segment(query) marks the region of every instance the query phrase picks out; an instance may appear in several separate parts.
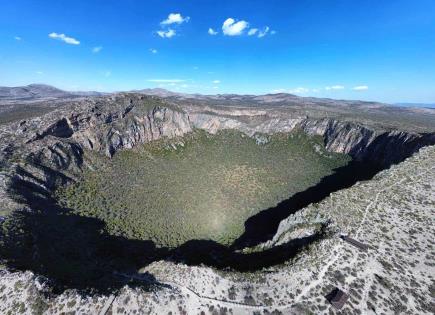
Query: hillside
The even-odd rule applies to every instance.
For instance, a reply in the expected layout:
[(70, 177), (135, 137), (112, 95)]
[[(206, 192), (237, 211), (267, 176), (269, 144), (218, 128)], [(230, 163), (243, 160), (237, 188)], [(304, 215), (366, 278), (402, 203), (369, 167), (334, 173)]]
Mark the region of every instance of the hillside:
[(87, 92), (71, 92), (62, 90), (49, 85), (41, 84), (31, 84), (26, 86), (10, 87), (4, 87), (0, 86), (0, 105), (5, 102), (9, 103), (12, 102), (27, 102), (32, 101), (54, 99), (71, 98), (87, 96), (94, 96), (103, 95), (103, 93), (91, 91)]

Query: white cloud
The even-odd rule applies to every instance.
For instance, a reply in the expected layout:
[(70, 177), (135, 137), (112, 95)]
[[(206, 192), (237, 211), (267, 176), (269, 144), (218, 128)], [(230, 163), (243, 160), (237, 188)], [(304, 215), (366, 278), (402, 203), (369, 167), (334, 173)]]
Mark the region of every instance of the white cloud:
[(41, 71), (37, 71), (36, 74), (41, 75), (44, 73)]
[(356, 86), (351, 89), (358, 91), (368, 90), (368, 86), (364, 85), (360, 85), (362, 86)]
[(190, 20), (190, 17), (184, 17), (179, 13), (170, 13), (167, 19), (164, 20), (159, 24), (164, 25), (177, 24), (181, 24)]
[(344, 89), (344, 86), (340, 85), (336, 85), (332, 86), (329, 86), (325, 87), (325, 90), (340, 90)]
[(274, 31), (273, 29), (270, 33), (271, 35), (275, 35), (276, 33), (275, 29)]
[(14, 39), (18, 41), (21, 41), (23, 39), (21, 37), (17, 36), (15, 36)]
[[(182, 89), (200, 87), (196, 85), (186, 84), (188, 83), (181, 83), (185, 80), (157, 80), (158, 81), (156, 82), (160, 82), (157, 86), (161, 88), (169, 88), (174, 90), (178, 90)], [(153, 82), (157, 81), (155, 80), (150, 80)], [(175, 82), (170, 82), (173, 81)]]
[(101, 46), (95, 46), (97, 47), (93, 47), (92, 50), (93, 53), (98, 53), (104, 48)]
[(219, 89), (219, 87), (217, 86), (213, 86), (213, 89)]
[(162, 30), (158, 31), (157, 32), (158, 35), (163, 38), (170, 38), (176, 35), (176, 31), (172, 29), (168, 29), (167, 31)]
[(211, 83), (218, 84), (222, 81), (218, 80), (214, 80), (215, 81), (211, 81), (213, 82)]
[(273, 90), (272, 92), (275, 93), (283, 93), (300, 94), (305, 94), (315, 90), (310, 90), (309, 88), (301, 87), (295, 87), (297, 88), (289, 89), (285, 89), (281, 88)]
[(258, 36), (260, 38), (264, 37), (265, 36), (266, 36), (270, 29), (267, 25), (263, 30), (259, 31)]
[(151, 48), (150, 47), (149, 51), (154, 54), (157, 54), (158, 53), (157, 49)]
[(77, 45), (81, 44), (79, 43), (81, 42), (76, 39), (71, 37), (69, 37), (64, 34), (60, 34), (53, 32), (48, 35), (50, 38), (60, 40), (68, 44)]
[(219, 33), (212, 28), (209, 28), (208, 30), (208, 34), (211, 35), (216, 35)]
[(296, 87), (298, 88), (291, 89), (288, 91), (289, 93), (298, 94), (304, 94), (309, 92), (310, 90), (308, 88), (300, 87)]
[(222, 26), (222, 30), (224, 35), (233, 36), (241, 35), (244, 31), (249, 25), (249, 23), (243, 20), (239, 21), (236, 22), (233, 18), (227, 18), (229, 19), (225, 20)]
[(177, 29), (175, 24), (181, 24), (189, 21), (191, 17), (184, 17), (179, 13), (170, 13), (166, 19), (160, 22), (161, 28), (160, 30), (156, 32), (160, 37), (165, 38), (170, 38), (176, 35), (177, 31), (169, 27), (170, 25), (174, 25), (176, 30)]
[(194, 66), (193, 68), (194, 70), (198, 70), (200, 68), (198, 66)]
[(149, 79), (146, 81), (150, 82), (159, 83), (176, 83), (185, 82), (185, 80), (177, 79)]
[[(232, 18), (227, 18), (224, 22), (222, 26), (222, 30), (224, 35), (232, 36), (241, 35), (242, 35), (249, 26), (250, 24), (246, 21), (242, 20), (240, 21), (236, 21), (236, 20)], [(256, 27), (253, 27), (248, 30), (247, 33), (248, 36), (252, 36), (256, 35), (259, 39), (265, 36), (270, 32), (270, 34), (274, 34), (277, 32), (275, 31), (270, 31), (270, 27), (268, 26), (263, 27), (265, 28), (260, 29)]]
[(111, 71), (106, 71), (103, 73), (105, 77), (110, 77), (111, 75)]

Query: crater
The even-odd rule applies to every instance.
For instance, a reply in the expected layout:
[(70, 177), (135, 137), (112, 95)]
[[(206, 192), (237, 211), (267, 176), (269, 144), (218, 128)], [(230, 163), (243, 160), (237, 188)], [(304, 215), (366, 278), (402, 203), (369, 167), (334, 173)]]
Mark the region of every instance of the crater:
[(423, 146), (434, 143), (433, 135), (372, 130), (357, 124), (330, 119), (313, 119), (290, 116), (278, 118), (261, 114), (256, 116), (219, 115), (208, 111), (189, 114), (173, 104), (169, 105), (157, 98), (134, 95), (119, 95), (78, 104), (72, 115), (66, 110), (44, 118), (48, 121), (27, 122), (25, 128), (18, 126), (23, 141), (7, 142), (0, 160), (0, 166), (7, 176), (6, 195), (18, 205), (1, 223), (0, 251), (1, 263), (11, 269), (30, 270), (51, 280), (53, 289), (62, 292), (67, 289), (95, 290), (106, 292), (123, 287), (126, 282), (117, 275), (134, 273), (151, 263), (162, 260), (191, 265), (205, 265), (224, 271), (256, 272), (272, 266), (291, 263), (291, 259), (312, 244), (332, 235), (327, 217), (317, 221), (307, 228), (299, 225), (284, 244), (265, 246), (276, 234), (281, 221), (312, 203), (320, 202), (331, 193), (371, 178), (379, 171), (406, 158)]
[[(16, 178), (11, 189), (21, 201), (30, 206), (33, 211), (15, 212), (3, 225), (2, 257), (6, 257), (9, 267), (33, 271), (53, 280), (53, 289), (60, 292), (68, 288), (89, 289), (105, 292), (123, 286), (116, 273), (136, 270), (154, 261), (167, 260), (195, 265), (206, 265), (225, 270), (254, 271), (288, 261), (302, 249), (324, 237), (327, 223), (320, 224), (312, 234), (297, 238), (283, 245), (256, 251), (239, 251), (244, 248), (255, 246), (272, 238), (281, 220), (310, 203), (319, 201), (332, 192), (374, 175), (379, 169), (368, 163), (353, 162), (349, 155), (330, 152), (325, 149), (322, 138), (310, 136), (301, 131), (249, 137), (238, 131), (221, 131), (215, 134), (196, 130), (183, 136), (170, 139), (164, 138), (129, 149), (119, 151), (111, 158), (90, 150), (83, 150), (83, 163), (90, 165), (73, 183), (57, 185), (53, 193), (47, 193), (36, 184)], [(30, 175), (21, 170), (21, 176)]]
[(251, 137), (236, 131), (221, 131), (214, 135), (201, 131), (194, 132), (176, 139), (163, 139), (128, 150), (120, 151), (111, 159), (88, 151), (88, 157), (96, 169), (85, 172), (77, 183), (58, 190), (56, 196), (63, 206), (78, 215), (97, 218), (105, 222), (110, 234), (138, 240), (150, 240), (160, 247), (174, 248), (190, 240), (211, 240), (228, 247), (243, 234), (245, 221), (264, 209), (270, 208), (293, 195), (319, 183), (323, 177), (330, 175), (337, 169), (349, 163), (350, 156), (325, 151), (321, 137), (310, 137), (301, 132), (268, 136), (258, 135)]

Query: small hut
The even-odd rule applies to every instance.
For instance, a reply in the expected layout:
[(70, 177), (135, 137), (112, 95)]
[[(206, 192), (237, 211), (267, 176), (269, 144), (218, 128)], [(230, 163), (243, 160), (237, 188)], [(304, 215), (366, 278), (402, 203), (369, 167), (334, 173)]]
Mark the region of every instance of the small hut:
[(337, 309), (341, 309), (348, 299), (349, 297), (350, 296), (338, 288), (337, 287), (333, 290), (325, 297), (332, 306)]
[(360, 249), (360, 250), (367, 251), (369, 246), (366, 244), (364, 244), (346, 235), (341, 235), (340, 237), (345, 241), (356, 247)]

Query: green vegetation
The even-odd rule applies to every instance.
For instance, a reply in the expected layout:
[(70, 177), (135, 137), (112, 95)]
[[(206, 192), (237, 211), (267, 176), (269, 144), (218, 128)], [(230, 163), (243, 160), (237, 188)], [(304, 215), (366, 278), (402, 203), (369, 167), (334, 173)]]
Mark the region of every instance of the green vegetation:
[(226, 131), (213, 135), (200, 131), (196, 131), (182, 138), (162, 140), (147, 144), (135, 149), (118, 152), (111, 160), (91, 152), (87, 155), (97, 167), (96, 171), (85, 171), (82, 181), (56, 191), (62, 205), (72, 209), (73, 213), (83, 216), (99, 218), (106, 222), (109, 233), (144, 240), (153, 240), (157, 245), (175, 247), (191, 239), (211, 239), (227, 245), (243, 233), (246, 219), (264, 209), (275, 206), (278, 202), (317, 183), (321, 178), (332, 173), (333, 169), (344, 165), (350, 160), (348, 156), (330, 153), (323, 148), (322, 139), (309, 137), (302, 132), (250, 138), (240, 132)]

